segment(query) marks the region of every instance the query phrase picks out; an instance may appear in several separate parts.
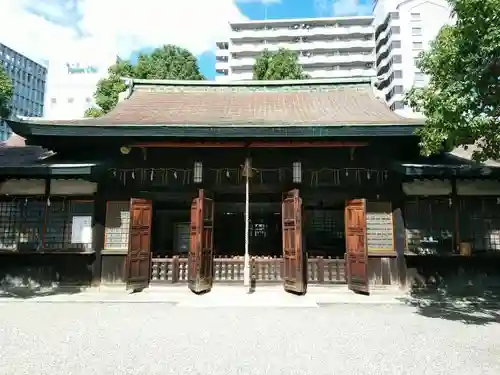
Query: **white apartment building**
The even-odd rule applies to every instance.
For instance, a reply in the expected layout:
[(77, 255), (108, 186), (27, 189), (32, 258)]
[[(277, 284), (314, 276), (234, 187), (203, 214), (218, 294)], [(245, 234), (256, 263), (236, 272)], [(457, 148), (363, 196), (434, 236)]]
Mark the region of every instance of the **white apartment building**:
[(54, 120), (74, 119), (83, 118), (86, 110), (96, 104), (93, 97), (96, 90), (97, 84), (99, 80), (108, 76), (108, 68), (116, 62), (117, 58), (116, 54), (112, 53), (100, 54), (90, 51), (85, 51), (81, 50), (75, 53), (64, 54), (57, 58), (51, 59), (48, 63), (48, 71), (47, 86), (45, 98), (45, 107), (44, 118)]
[(257, 56), (265, 50), (276, 51), (280, 48), (285, 48), (299, 53), (299, 61), (305, 72), (313, 78), (323, 78), (374, 77), (376, 74), (375, 65), (373, 17), (367, 15), (359, 17), (347, 17), (277, 20), (265, 20), (231, 23), (229, 39), (216, 43), (216, 80), (251, 80), (253, 75), (252, 70)]
[(411, 109), (404, 105), (404, 97), (406, 92), (414, 86), (424, 86), (427, 82), (427, 77), (420, 72), (416, 65), (420, 53), (429, 46), (430, 42), (434, 40), (442, 26), (452, 22), (451, 10), (446, 0), (375, 0), (373, 11), (375, 34), (376, 67), (378, 79), (378, 89), (382, 91), (389, 106), (394, 110), (411, 112)]

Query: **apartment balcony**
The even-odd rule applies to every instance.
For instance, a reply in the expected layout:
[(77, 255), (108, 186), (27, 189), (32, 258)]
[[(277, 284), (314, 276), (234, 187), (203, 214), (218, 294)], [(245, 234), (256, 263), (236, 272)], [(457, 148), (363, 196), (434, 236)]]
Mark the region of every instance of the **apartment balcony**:
[(224, 75), (228, 75), (229, 73), (229, 69), (227, 68), (217, 68), (216, 66), (216, 70), (215, 68), (217, 74)]
[(246, 52), (261, 52), (265, 49), (272, 51), (276, 51), (281, 48), (288, 49), (294, 51), (306, 51), (323, 50), (344, 49), (352, 49), (354, 48), (370, 50), (374, 50), (374, 42), (371, 40), (365, 41), (365, 40), (357, 40), (341, 41), (321, 41), (289, 43), (255, 43), (233, 44), (231, 47), (231, 53)]
[(216, 49), (215, 54), (216, 56), (227, 57), (229, 56), (229, 50), (225, 49), (224, 50), (222, 49)]
[(217, 48), (220, 49), (225, 50), (223, 49), (227, 50), (228, 48), (228, 44), (229, 44), (227, 40), (225, 41), (217, 41), (216, 44)]
[[(318, 69), (308, 69), (304, 72), (312, 78), (343, 78), (360, 77), (364, 77), (368, 78), (375, 77), (376, 73), (375, 69), (362, 69), (357, 68), (353, 69), (338, 69), (334, 70)], [(236, 71), (232, 71), (230, 77), (231, 81), (250, 80), (254, 77), (251, 69), (246, 69), (244, 70)]]
[[(303, 56), (299, 56), (299, 63), (304, 66), (316, 65), (325, 64), (339, 64), (362, 63), (370, 63), (374, 64), (375, 56), (372, 54), (367, 55), (363, 54), (352, 54), (348, 55), (325, 55)], [(243, 68), (252, 67), (257, 59), (250, 57), (248, 58), (232, 58), (230, 64), (231, 68)]]
[(228, 70), (229, 68), (229, 63), (227, 62), (216, 61), (215, 66), (215, 67), (217, 71), (221, 70)]
[(374, 77), (376, 73), (374, 69), (347, 69), (329, 70), (325, 70), (318, 69), (305, 72), (312, 78), (341, 78), (360, 77), (364, 77), (368, 78), (370, 77)]
[(216, 75), (215, 77), (215, 81), (218, 82), (226, 82), (231, 81), (231, 77), (230, 77), (227, 75)]
[(252, 80), (253, 78), (253, 73), (251, 69), (250, 70), (238, 71), (232, 71), (230, 77), (232, 82), (233, 81), (243, 81)]
[(304, 56), (300, 56), (299, 59), (300, 64), (304, 66), (326, 64), (349, 64), (370, 63), (374, 65), (374, 55), (356, 54), (351, 54), (349, 55), (324, 55)]
[(230, 37), (232, 41), (243, 39), (264, 39), (269, 38), (292, 37), (330, 36), (343, 36), (352, 34), (371, 35), (375, 32), (373, 26), (353, 26), (349, 27), (339, 26), (338, 27), (330, 26), (328, 27), (317, 27), (292, 29), (284, 28), (278, 28), (272, 29), (272, 28), (257, 30), (250, 30), (232, 31)]

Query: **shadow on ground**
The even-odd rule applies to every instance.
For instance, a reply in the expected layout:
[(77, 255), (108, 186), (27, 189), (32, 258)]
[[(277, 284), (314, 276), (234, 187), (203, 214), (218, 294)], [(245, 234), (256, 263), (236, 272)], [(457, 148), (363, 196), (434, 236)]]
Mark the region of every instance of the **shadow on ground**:
[(441, 284), (438, 286), (429, 286), (422, 288), (414, 288), (404, 302), (410, 306), (416, 308), (416, 313), (429, 318), (437, 318), (461, 322), (465, 324), (476, 325), (482, 325), (494, 323), (500, 323), (500, 288), (469, 285), (451, 285)]
[(49, 282), (28, 276), (18, 276), (4, 275), (0, 282), (0, 302), (4, 299), (10, 298), (11, 299), (26, 299), (64, 294), (70, 295), (82, 292), (85, 288), (76, 286), (66, 286), (56, 282)]

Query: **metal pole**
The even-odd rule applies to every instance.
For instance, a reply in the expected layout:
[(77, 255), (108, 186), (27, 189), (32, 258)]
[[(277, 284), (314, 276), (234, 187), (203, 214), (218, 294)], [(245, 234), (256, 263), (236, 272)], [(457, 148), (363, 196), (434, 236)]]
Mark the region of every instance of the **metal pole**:
[(247, 169), (245, 185), (245, 243), (244, 266), (244, 286), (250, 286), (250, 266), (249, 245), (249, 200), (250, 180), (250, 176), (249, 176), (251, 172), (250, 168), (251, 164), (248, 158), (245, 162)]

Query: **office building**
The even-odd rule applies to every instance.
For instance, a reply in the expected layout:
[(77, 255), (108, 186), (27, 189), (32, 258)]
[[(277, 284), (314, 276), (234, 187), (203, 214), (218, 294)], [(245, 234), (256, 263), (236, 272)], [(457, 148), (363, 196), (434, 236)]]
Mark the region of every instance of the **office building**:
[(299, 61), (305, 73), (312, 78), (375, 77), (374, 30), (372, 24), (373, 19), (369, 16), (362, 17), (347, 17), (277, 20), (265, 20), (230, 23), (230, 32), (228, 40), (217, 42), (216, 59), (216, 80), (251, 80), (253, 75), (252, 69), (256, 59), (264, 50), (275, 51), (282, 47), (299, 53)]
[[(7, 74), (12, 80), (14, 91), (13, 97), (11, 103), (12, 111), (12, 115), (35, 117), (42, 117), (44, 110), (44, 97), (47, 74), (47, 68), (22, 54), (5, 45), (0, 43), (0, 63)], [(11, 135), (11, 131), (5, 122), (0, 120), (0, 141), (5, 140)]]
[(375, 47), (378, 88), (382, 93), (391, 109), (411, 112), (410, 108), (404, 104), (405, 93), (414, 86), (424, 86), (427, 82), (427, 77), (418, 69), (417, 64), (420, 53), (429, 46), (430, 42), (434, 40), (442, 26), (452, 22), (451, 11), (448, 3), (444, 0), (423, 1), (419, 0), (402, 1), (398, 0), (379, 0), (374, 2), (374, 11)]
[(116, 62), (117, 57), (116, 53), (106, 51), (102, 53), (98, 51), (92, 50), (92, 46), (84, 47), (74, 51), (69, 51), (62, 57), (51, 59), (48, 64), (49, 68), (44, 117), (51, 120), (57, 120), (76, 119), (83, 118), (86, 110), (95, 105), (94, 95), (98, 81), (108, 76), (108, 68)]

